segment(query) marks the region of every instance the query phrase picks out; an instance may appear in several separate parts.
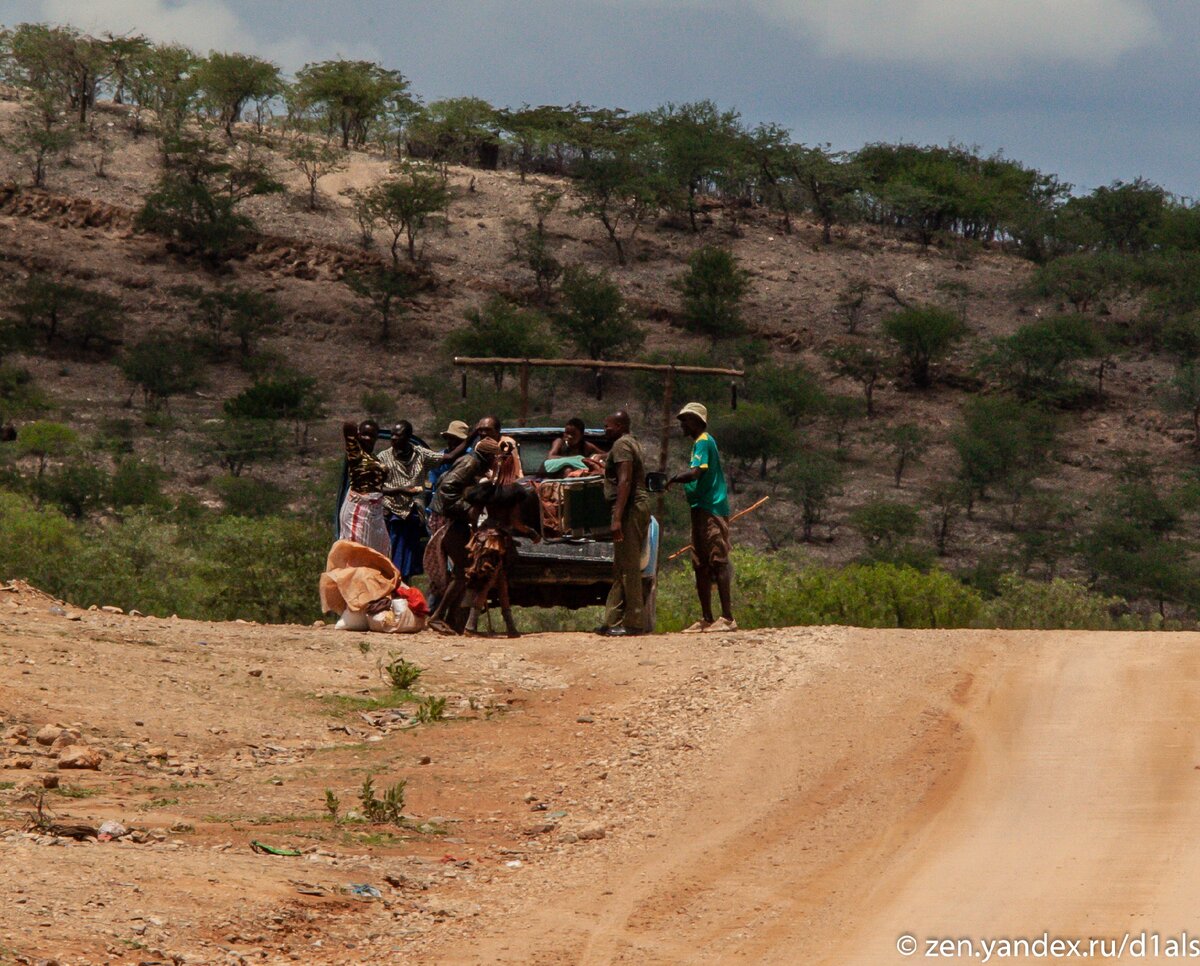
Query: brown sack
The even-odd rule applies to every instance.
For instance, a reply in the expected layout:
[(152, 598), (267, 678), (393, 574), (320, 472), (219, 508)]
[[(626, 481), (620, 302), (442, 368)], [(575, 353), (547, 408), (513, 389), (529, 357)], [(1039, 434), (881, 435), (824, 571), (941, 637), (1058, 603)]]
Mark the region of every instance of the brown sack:
[(349, 540), (339, 540), (333, 544), (328, 556), (325, 573), (320, 576), (319, 588), (322, 611), (340, 614), (343, 610), (362, 611), (373, 601), (389, 595), (402, 582), (399, 572), (387, 557), (368, 547)]

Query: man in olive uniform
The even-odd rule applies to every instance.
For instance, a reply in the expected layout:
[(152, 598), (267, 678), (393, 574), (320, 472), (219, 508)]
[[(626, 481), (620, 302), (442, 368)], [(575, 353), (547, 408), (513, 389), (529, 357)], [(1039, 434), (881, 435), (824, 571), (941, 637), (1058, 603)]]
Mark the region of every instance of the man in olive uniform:
[(645, 482), (644, 454), (641, 445), (631, 433), (631, 422), (628, 413), (620, 410), (606, 418), (604, 426), (606, 436), (612, 444), (604, 464), (604, 490), (612, 511), (611, 529), (614, 549), (613, 586), (608, 596), (604, 622), (597, 632), (606, 636), (635, 636), (643, 632), (642, 555), (648, 536), (650, 516), (650, 501)]

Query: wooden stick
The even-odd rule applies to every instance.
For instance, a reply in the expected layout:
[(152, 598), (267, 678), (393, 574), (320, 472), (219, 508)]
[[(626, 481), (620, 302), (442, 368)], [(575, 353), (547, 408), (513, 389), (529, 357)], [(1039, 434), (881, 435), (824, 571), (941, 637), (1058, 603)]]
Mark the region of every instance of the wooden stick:
[[(750, 513), (769, 501), (770, 496), (765, 496), (750, 506), (738, 512), (730, 518), (729, 523), (731, 524), (746, 515)], [(692, 545), (689, 544), (669, 556), (667, 560), (673, 560), (684, 554), (692, 549)]]

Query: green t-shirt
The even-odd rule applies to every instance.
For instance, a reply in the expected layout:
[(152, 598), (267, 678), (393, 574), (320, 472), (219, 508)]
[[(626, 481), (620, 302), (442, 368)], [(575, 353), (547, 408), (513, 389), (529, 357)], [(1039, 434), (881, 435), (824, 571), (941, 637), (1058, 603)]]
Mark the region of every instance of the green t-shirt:
[(694, 441), (689, 467), (705, 470), (699, 478), (683, 486), (689, 506), (721, 517), (728, 517), (730, 513), (725, 476), (723, 472), (717, 445), (710, 435), (705, 431)]

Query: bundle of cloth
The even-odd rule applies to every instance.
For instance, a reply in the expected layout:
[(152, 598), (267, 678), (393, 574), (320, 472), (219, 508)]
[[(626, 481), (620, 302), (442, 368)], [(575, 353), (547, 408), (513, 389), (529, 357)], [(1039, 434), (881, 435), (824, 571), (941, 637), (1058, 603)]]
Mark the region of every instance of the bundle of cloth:
[(386, 555), (350, 540), (337, 540), (330, 549), (325, 570), (318, 583), (322, 611), (340, 614), (337, 629), (391, 633), (414, 633), (423, 629), (430, 612), (422, 592), (404, 583), (399, 572)]

